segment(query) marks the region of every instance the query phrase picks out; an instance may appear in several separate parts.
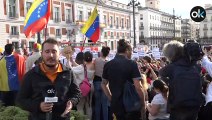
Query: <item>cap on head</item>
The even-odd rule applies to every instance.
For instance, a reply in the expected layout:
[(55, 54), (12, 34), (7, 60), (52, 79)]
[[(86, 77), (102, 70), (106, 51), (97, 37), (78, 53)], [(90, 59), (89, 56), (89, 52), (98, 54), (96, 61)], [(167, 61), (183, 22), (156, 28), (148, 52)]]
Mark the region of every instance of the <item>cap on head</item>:
[(41, 50), (41, 44), (37, 43), (34, 43), (33, 45), (33, 49)]

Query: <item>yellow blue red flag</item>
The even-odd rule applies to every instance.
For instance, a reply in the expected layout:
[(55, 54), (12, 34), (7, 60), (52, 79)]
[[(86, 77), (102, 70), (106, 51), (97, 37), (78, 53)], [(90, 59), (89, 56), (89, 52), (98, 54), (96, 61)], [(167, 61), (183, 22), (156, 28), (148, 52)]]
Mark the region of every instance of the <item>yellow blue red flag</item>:
[(26, 16), (24, 23), (24, 32), (27, 38), (29, 38), (37, 32), (40, 32), (45, 26), (48, 22), (51, 12), (51, 0), (35, 0), (29, 10)]
[(81, 30), (84, 35), (85, 33), (85, 36), (89, 38), (90, 38), (95, 44), (97, 40), (98, 41), (100, 33), (100, 27), (99, 23), (100, 25), (99, 19), (99, 15), (97, 10), (97, 6), (96, 6), (93, 11), (87, 22), (85, 24)]

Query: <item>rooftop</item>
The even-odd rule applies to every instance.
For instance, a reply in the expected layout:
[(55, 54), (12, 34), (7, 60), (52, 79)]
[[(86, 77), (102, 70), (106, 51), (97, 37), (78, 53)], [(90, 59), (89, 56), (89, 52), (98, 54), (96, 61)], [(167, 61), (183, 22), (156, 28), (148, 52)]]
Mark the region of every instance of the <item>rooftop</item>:
[(207, 10), (212, 10), (212, 5), (211, 7), (204, 9)]

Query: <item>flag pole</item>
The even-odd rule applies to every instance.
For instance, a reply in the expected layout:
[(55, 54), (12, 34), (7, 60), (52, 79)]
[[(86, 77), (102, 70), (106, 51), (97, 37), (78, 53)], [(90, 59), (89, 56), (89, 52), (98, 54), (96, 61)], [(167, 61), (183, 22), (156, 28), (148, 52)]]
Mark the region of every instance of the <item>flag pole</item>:
[(97, 0), (95, 8), (98, 4), (99, 0)]
[(45, 29), (45, 39), (46, 41), (47, 31), (47, 24), (48, 24), (47, 22)]
[(83, 44), (81, 48), (81, 53), (83, 51), (85, 42), (86, 40), (86, 36), (84, 36), (84, 39)]

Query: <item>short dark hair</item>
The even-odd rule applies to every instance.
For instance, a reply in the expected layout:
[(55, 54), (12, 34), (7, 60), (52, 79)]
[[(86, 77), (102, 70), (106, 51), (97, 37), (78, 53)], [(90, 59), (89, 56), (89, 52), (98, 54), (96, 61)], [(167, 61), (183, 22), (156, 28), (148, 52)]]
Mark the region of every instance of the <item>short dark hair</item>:
[(83, 52), (79, 52), (76, 57), (75, 62), (80, 65), (81, 64), (85, 63), (84, 62), (84, 53)]
[(87, 51), (84, 53), (84, 61), (89, 62), (91, 62), (93, 58), (93, 56), (91, 52)]
[(149, 63), (153, 62), (152, 61), (151, 57), (147, 56), (144, 56), (143, 59), (147, 61)]
[(43, 42), (42, 45), (42, 51), (44, 48), (44, 44), (48, 43), (53, 44), (59, 46), (60, 46), (59, 42), (55, 39), (53, 38), (49, 38)]
[(132, 50), (131, 46), (130, 45), (127, 41), (124, 40), (126, 39), (120, 39), (118, 42), (117, 52), (120, 53), (124, 53), (128, 50)]
[(105, 57), (107, 57), (110, 51), (110, 48), (106, 46), (103, 46), (101, 50), (102, 55)]
[(7, 55), (11, 55), (14, 50), (14, 45), (12, 44), (6, 44), (5, 47), (5, 54)]

